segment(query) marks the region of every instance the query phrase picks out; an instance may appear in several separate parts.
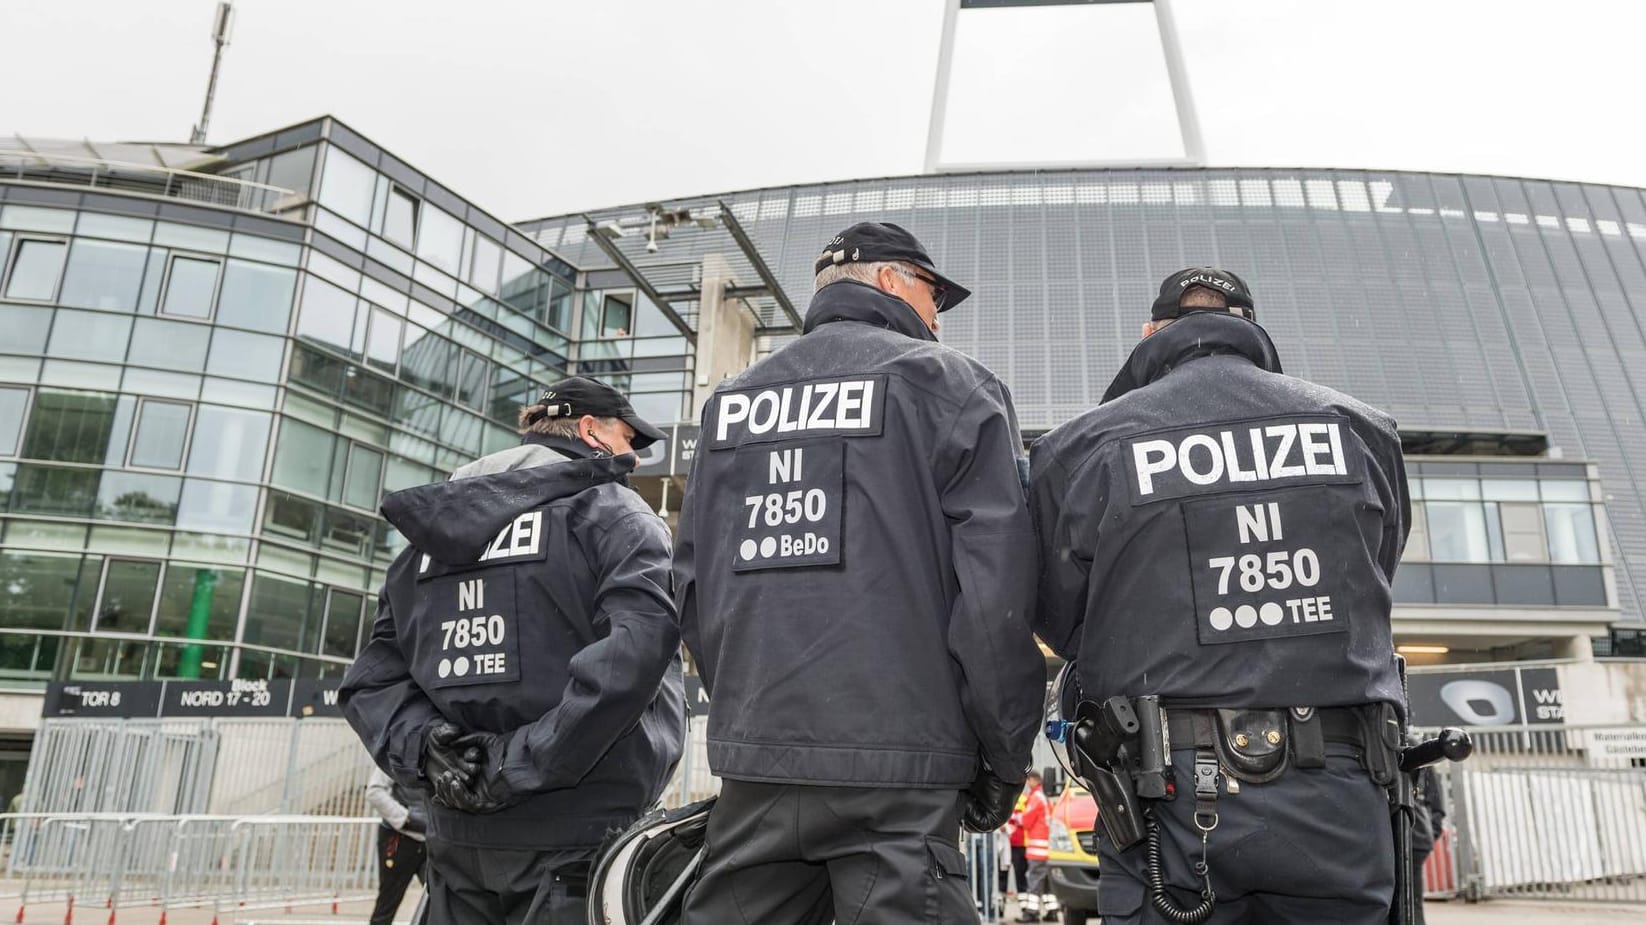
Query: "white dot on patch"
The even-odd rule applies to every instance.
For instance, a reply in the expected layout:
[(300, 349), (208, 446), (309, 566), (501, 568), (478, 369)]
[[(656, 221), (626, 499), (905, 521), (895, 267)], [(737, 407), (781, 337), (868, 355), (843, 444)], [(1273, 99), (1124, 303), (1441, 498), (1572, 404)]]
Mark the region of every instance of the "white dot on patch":
[(760, 552), (763, 557), (769, 558), (775, 554), (777, 547), (777, 540), (773, 537), (769, 536), (762, 539), (760, 545)]
[(450, 659), (446, 658), (441, 658), (437, 667), (437, 673), (439, 677), (443, 679), (449, 676), (452, 668)]
[(1249, 628), (1255, 625), (1258, 620), (1257, 610), (1253, 607), (1249, 605), (1242, 605), (1235, 609), (1235, 621), (1242, 628)]
[(740, 545), (739, 550), (740, 556), (744, 561), (751, 560), (756, 556), (758, 549), (756, 542), (751, 539), (745, 539)]
[(1223, 631), (1229, 629), (1233, 621), (1233, 615), (1229, 609), (1224, 607), (1217, 607), (1210, 612), (1209, 616), (1209, 620), (1214, 630)]
[(1277, 603), (1269, 602), (1262, 605), (1259, 615), (1263, 623), (1270, 626), (1278, 625), (1282, 621), (1284, 614), (1283, 608)]
[(454, 660), (453, 669), (457, 677), (464, 677), (469, 673), (470, 667), (470, 659), (466, 656), (459, 656)]

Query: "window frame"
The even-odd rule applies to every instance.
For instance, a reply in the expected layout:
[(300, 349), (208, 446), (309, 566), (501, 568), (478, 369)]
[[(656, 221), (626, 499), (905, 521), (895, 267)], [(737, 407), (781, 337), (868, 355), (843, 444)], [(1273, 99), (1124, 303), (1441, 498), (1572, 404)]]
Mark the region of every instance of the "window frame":
[[(390, 181), (385, 199), (383, 216), (379, 236), (390, 243), (395, 244), (415, 256), (419, 227), (421, 208), (423, 203), (421, 198), (397, 183)], [(396, 196), (402, 197), (411, 207), (409, 240), (402, 240), (398, 237), (390, 234), (390, 216)]]
[[(199, 252), (171, 250), (166, 256), (165, 269), (155, 305), (154, 317), (214, 323), (223, 280), (227, 256)], [(203, 316), (173, 313), (165, 310), (169, 299), (175, 266), (178, 259), (187, 259), (205, 263), (214, 263), (217, 268), (208, 302), (208, 313)]]
[[(160, 591), (166, 576), (167, 560), (162, 558), (104, 555), (92, 607), (89, 633), (96, 637), (126, 639), (152, 639), (159, 606)], [(159, 566), (151, 596), (149, 612), (145, 630), (138, 632), (105, 629), (100, 626), (109, 571), (113, 564), (118, 562), (153, 563)]]
[[(143, 472), (184, 474), (191, 450), (198, 403), (179, 399), (163, 398), (139, 395), (132, 414), (125, 452), (121, 457), (124, 468)], [(160, 468), (136, 463), (132, 460), (144, 408), (149, 403), (187, 406), (188, 411), (184, 440), (180, 451), (179, 462), (175, 468)]]
[[(600, 310), (596, 340), (628, 340), (634, 338), (634, 327), (638, 294), (635, 290), (608, 290), (601, 293)], [(623, 295), (627, 295), (627, 325), (619, 328), (623, 333), (608, 332), (606, 325), (607, 315), (606, 304)], [(621, 302), (625, 301), (620, 298), (614, 300)]]
[[(61, 291), (72, 243), (70, 236), (28, 233), (19, 233), (13, 236), (4, 266), (3, 279), (0, 279), (0, 298), (10, 302), (26, 304), (56, 304)], [(16, 263), (20, 260), (24, 245), (31, 242), (61, 245), (63, 254), (62, 262), (50, 296), (44, 300), (10, 295), (9, 290), (15, 271)]]
[(34, 403), (37, 384), (8, 383), (4, 384), (3, 388), (7, 390), (23, 391), (25, 397), (22, 413), (19, 418), (15, 445), (9, 454), (0, 454), (0, 458), (23, 459), (22, 452), (28, 432), (28, 427)]

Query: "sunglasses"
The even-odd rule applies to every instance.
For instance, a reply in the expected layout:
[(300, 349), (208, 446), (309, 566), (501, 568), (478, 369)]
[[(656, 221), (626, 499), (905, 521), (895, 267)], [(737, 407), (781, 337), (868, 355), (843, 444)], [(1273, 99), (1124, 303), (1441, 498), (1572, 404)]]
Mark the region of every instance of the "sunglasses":
[(907, 267), (899, 266), (898, 270), (904, 275), (926, 284), (931, 292), (935, 309), (939, 311), (943, 309), (948, 293), (945, 285), (933, 278), (925, 276)]

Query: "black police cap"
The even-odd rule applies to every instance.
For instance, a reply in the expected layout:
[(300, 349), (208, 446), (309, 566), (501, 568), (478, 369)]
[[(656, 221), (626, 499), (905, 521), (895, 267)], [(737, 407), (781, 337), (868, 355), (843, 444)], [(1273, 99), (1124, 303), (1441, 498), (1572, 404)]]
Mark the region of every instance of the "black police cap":
[(1161, 284), (1159, 294), (1152, 307), (1151, 318), (1156, 321), (1177, 318), (1180, 313), (1180, 304), (1183, 293), (1194, 287), (1201, 287), (1223, 294), (1229, 307), (1239, 307), (1246, 310), (1246, 317), (1255, 319), (1255, 310), (1249, 288), (1241, 278), (1232, 272), (1215, 268), (1195, 267), (1182, 270), (1166, 278)]
[(537, 401), (545, 409), (533, 417), (533, 421), (548, 417), (579, 418), (584, 415), (607, 418), (617, 418), (628, 424), (636, 433), (631, 445), (635, 450), (643, 449), (665, 436), (663, 432), (637, 415), (634, 408), (624, 395), (606, 384), (587, 378), (574, 376), (559, 381), (548, 386)]
[(828, 243), (814, 265), (814, 275), (831, 266), (855, 262), (903, 262), (921, 268), (943, 286), (948, 295), (939, 311), (948, 311), (970, 296), (971, 291), (941, 274), (919, 241), (907, 230), (893, 223), (863, 222), (851, 226)]

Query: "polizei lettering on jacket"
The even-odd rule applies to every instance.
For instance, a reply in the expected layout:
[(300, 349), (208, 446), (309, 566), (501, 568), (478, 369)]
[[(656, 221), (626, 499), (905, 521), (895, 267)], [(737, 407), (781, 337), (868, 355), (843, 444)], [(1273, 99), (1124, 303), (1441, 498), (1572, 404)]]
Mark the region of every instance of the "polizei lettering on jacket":
[(718, 392), (710, 401), (710, 419), (705, 423), (708, 448), (712, 451), (753, 443), (785, 441), (815, 436), (879, 436), (882, 431), (887, 377), (878, 374), (791, 382), (746, 390)]
[(1127, 440), (1123, 453), (1134, 497), (1138, 503), (1261, 487), (1273, 483), (1282, 485), (1339, 483), (1358, 480), (1362, 464), (1358, 454), (1350, 452), (1352, 435), (1344, 418), (1311, 416), (1222, 423), (1150, 434)]

